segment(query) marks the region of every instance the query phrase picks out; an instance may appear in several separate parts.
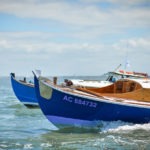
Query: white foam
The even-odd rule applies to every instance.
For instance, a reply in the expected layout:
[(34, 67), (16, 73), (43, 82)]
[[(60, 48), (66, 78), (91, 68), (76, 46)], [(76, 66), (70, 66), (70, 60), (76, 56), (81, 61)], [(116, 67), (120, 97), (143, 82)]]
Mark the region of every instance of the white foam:
[(8, 146), (4, 144), (0, 144), (0, 147), (5, 148), (9, 147)]
[(127, 123), (120, 121), (117, 121), (113, 122), (102, 122), (103, 125), (101, 129), (102, 132), (115, 132), (113, 133), (120, 132), (118, 133), (122, 132), (129, 133), (131, 131), (137, 130), (141, 130), (150, 131), (150, 123), (146, 124), (137, 124)]
[(24, 149), (32, 149), (32, 147), (33, 149), (32, 144), (25, 144), (24, 147)]
[(45, 148), (52, 147), (52, 144), (48, 143), (42, 143), (40, 146)]

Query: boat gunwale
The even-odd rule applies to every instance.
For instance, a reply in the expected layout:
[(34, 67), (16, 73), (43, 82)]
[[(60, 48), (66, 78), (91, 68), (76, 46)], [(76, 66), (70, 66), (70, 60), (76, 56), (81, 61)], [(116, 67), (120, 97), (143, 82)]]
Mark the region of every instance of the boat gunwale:
[(12, 76), (14, 75), (11, 74), (11, 78), (17, 82), (22, 84), (23, 85), (30, 86), (28, 87), (34, 88), (35, 87), (33, 83), (26, 82), (16, 79), (17, 78)]

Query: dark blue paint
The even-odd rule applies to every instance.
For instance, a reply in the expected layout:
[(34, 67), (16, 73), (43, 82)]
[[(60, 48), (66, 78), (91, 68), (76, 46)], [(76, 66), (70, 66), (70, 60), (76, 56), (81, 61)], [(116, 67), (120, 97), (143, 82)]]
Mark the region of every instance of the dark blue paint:
[(33, 87), (32, 87), (26, 84), (24, 84), (16, 80), (12, 75), (11, 73), (11, 82), (13, 90), (17, 98), (23, 103), (24, 103), (29, 106), (32, 105), (31, 103), (34, 103), (32, 104), (34, 105), (38, 105), (37, 96), (36, 98), (35, 89), (34, 85)]

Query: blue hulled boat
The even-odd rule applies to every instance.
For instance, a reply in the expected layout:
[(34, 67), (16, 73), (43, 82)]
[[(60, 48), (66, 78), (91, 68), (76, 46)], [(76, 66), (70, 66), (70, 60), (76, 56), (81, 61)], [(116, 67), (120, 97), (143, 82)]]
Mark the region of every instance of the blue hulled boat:
[(10, 74), (11, 78), (11, 84), (14, 92), (16, 96), (20, 101), (21, 102), (26, 106), (29, 107), (36, 107), (40, 106), (38, 105), (38, 101), (35, 93), (35, 88), (33, 83), (26, 82), (26, 78), (23, 79), (25, 80), (18, 80), (15, 78), (15, 74), (13, 73)]
[(58, 86), (50, 83), (44, 78), (38, 77), (34, 76), (35, 88), (36, 93), (41, 110), (49, 121), (59, 128), (68, 126), (87, 127), (94, 128), (98, 126), (101, 121), (115, 121), (119, 120), (127, 122), (138, 123), (146, 123), (150, 122), (150, 80), (138, 79), (133, 80), (129, 79), (124, 79), (120, 80), (109, 86), (102, 88), (92, 88), (87, 89), (83, 88), (73, 89), (65, 87)]

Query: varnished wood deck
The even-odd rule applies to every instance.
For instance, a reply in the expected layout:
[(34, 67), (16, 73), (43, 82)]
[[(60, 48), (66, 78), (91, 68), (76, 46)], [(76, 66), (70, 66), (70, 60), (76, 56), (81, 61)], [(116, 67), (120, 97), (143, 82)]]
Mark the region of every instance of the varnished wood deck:
[(119, 98), (126, 99), (131, 100), (129, 99), (133, 100), (145, 102), (150, 102), (150, 89), (142, 88), (142, 86), (138, 83), (133, 81), (127, 80), (125, 81), (118, 81), (112, 85), (106, 87), (98, 88), (77, 88), (77, 89), (94, 95), (102, 97), (106, 96), (109, 97)]

